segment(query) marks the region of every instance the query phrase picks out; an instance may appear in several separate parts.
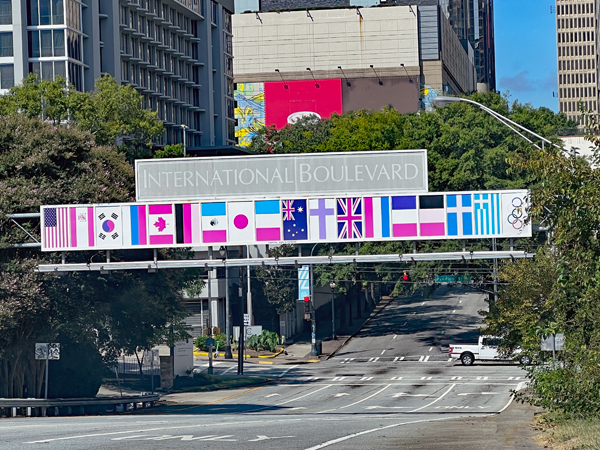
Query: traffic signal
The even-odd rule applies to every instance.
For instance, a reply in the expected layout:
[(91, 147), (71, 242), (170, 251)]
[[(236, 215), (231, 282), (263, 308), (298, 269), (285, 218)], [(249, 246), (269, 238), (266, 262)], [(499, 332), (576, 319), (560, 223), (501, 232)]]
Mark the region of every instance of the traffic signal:
[(407, 270), (405, 270), (404, 269), (402, 278), (403, 282), (409, 282), (410, 280), (409, 275)]
[(304, 299), (304, 312), (306, 313), (310, 313), (311, 307), (310, 302), (310, 298), (309, 296), (305, 296)]

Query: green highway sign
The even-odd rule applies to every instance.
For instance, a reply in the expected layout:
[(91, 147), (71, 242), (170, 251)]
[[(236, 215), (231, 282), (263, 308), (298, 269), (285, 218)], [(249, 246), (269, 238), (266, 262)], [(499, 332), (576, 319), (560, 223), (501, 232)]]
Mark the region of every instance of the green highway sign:
[(435, 283), (450, 283), (463, 282), (461, 283), (471, 282), (471, 277), (468, 275), (440, 275), (435, 277)]

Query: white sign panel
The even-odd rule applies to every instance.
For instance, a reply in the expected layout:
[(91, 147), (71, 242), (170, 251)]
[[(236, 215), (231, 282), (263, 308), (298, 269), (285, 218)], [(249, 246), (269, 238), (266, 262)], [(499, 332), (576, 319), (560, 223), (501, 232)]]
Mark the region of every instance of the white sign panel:
[[(530, 237), (533, 229), (527, 219), (529, 193), (525, 190), (404, 194), (377, 196), (296, 199), (280, 198), (264, 200), (184, 203), (42, 206), (41, 210), (42, 222), (42, 251), (189, 247), (196, 245), (238, 245), (352, 242), (410, 240), (428, 240)], [(87, 222), (89, 239), (82, 238), (78, 227), (80, 210), (91, 211), (96, 219), (94, 224)], [(65, 221), (56, 221), (58, 216), (65, 217)], [(60, 239), (45, 237), (60, 235)]]
[(35, 343), (35, 360), (60, 360), (60, 343)]
[(136, 198), (138, 202), (220, 199), (250, 199), (274, 196), (308, 197), (312, 195), (347, 196), (394, 192), (403, 193), (428, 192), (427, 150), (394, 150), (388, 151), (267, 155), (203, 158), (149, 159), (135, 161), (136, 181)]

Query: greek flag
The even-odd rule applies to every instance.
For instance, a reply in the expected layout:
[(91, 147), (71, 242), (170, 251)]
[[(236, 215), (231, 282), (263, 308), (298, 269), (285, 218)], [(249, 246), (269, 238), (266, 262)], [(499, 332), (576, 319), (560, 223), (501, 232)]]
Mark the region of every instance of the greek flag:
[(476, 193), (474, 196), (475, 220), (475, 235), (484, 236), (493, 236), (501, 234), (500, 217), (501, 210), (499, 193)]

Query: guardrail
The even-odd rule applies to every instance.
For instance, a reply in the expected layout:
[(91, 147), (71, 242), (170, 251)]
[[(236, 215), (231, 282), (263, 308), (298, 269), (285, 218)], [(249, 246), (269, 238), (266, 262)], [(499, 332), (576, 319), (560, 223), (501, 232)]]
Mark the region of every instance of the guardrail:
[(99, 414), (108, 413), (117, 413), (140, 409), (153, 407), (160, 398), (158, 394), (147, 395), (116, 397), (86, 398), (70, 399), (53, 399), (49, 400), (41, 399), (0, 399), (0, 417), (15, 417), (19, 416), (32, 417), (37, 417), (71, 415)]

